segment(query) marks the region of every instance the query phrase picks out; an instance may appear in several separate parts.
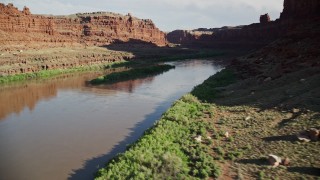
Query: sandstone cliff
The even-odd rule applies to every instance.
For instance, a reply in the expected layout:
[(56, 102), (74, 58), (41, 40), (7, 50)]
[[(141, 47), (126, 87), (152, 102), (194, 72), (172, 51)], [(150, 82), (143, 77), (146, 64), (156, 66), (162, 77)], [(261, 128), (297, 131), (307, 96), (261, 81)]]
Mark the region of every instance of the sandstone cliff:
[(320, 1), (318, 0), (308, 0), (304, 1), (298, 0), (285, 0), (284, 3), (284, 8), (282, 13), (281, 14), (280, 19), (302, 19), (313, 18), (318, 17), (319, 19), (320, 13)]
[(151, 42), (157, 45), (162, 46), (166, 44), (165, 34), (157, 28), (151, 20), (147, 19), (139, 19), (134, 17), (130, 14), (126, 15), (104, 12), (88, 13), (78, 14), (67, 16), (54, 16), (32, 15), (26, 6), (21, 12), (11, 4), (5, 5), (0, 3), (0, 50), (6, 50), (29, 47), (39, 48), (46, 47), (76, 46), (85, 45), (104, 45), (112, 43), (115, 40), (127, 41), (130, 39), (136, 39), (148, 42)]
[[(168, 33), (167, 38), (169, 42), (190, 46), (215, 47), (246, 47), (244, 46), (253, 47), (261, 47), (293, 31), (299, 24), (308, 22), (310, 21), (319, 20), (320, 14), (320, 0), (314, 0), (305, 1), (297, 0), (284, 0), (284, 9), (279, 19), (270, 22), (270, 18), (267, 14), (260, 16), (260, 23), (253, 24), (245, 26), (229, 27), (206, 29), (206, 33), (194, 35), (196, 34), (193, 32), (199, 32), (200, 29), (189, 31), (185, 31), (179, 30)], [(212, 32), (211, 36), (208, 32)]]
[[(207, 31), (195, 30), (175, 30), (167, 34), (167, 39), (172, 43), (182, 44), (186, 44), (199, 39), (201, 35), (206, 34)], [(212, 34), (212, 32), (207, 33), (210, 34)]]
[(264, 15), (261, 15), (260, 18), (260, 23), (263, 24), (268, 23), (272, 20), (270, 20), (270, 15), (269, 17), (268, 13)]

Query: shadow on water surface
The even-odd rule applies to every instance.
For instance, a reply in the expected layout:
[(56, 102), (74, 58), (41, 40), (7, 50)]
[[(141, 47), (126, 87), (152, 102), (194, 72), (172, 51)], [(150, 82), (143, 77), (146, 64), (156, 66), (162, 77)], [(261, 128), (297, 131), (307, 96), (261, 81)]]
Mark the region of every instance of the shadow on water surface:
[(229, 48), (203, 48), (191, 47), (177, 46), (173, 47), (167, 46), (163, 46), (161, 47), (151, 42), (146, 42), (141, 40), (131, 39), (127, 42), (119, 40), (114, 41), (112, 44), (103, 46), (101, 46), (110, 50), (119, 51), (124, 51), (130, 53), (134, 55), (134, 59), (139, 61), (139, 60), (151, 62), (158, 61), (169, 61), (173, 60), (194, 59), (200, 58), (217, 57), (226, 57), (231, 55), (233, 56), (236, 54), (243, 54), (239, 52)]
[(161, 58), (172, 56), (183, 55), (190, 55), (194, 53), (198, 52), (198, 50), (184, 48), (174, 47), (175, 48), (166, 46), (160, 47), (155, 44), (151, 42), (146, 42), (141, 40), (131, 39), (128, 42), (117, 40), (113, 43), (109, 45), (101, 46), (110, 50), (119, 51), (123, 51), (132, 53), (135, 57), (136, 60), (140, 60), (142, 59), (147, 60)]
[[(90, 80), (98, 76), (101, 72), (98, 73), (94, 72), (83, 74), (75, 73), (77, 74), (70, 74), (49, 79), (37, 80), (32, 81), (28, 82), (21, 82), (14, 84), (0, 87), (0, 121), (6, 119), (11, 113), (20, 114), (26, 107), (31, 111), (33, 111), (39, 102), (45, 100), (49, 100), (57, 97), (59, 91), (63, 90), (76, 89), (80, 89), (83, 91), (94, 94), (100, 94), (107, 95), (104, 89), (112, 90), (123, 91), (131, 93), (135, 89), (143, 84), (150, 83), (153, 81), (155, 76), (150, 76), (150, 77), (116, 83), (93, 88), (88, 86), (85, 81), (89, 79)], [(115, 91), (111, 92), (115, 94)], [(6, 102), (10, 102), (9, 104)]]
[[(74, 170), (70, 173), (68, 179), (71, 180), (93, 179), (95, 174), (100, 168), (104, 167), (107, 162), (113, 158), (119, 153), (123, 153), (126, 149), (127, 145), (131, 144), (138, 140), (148, 128), (152, 127), (153, 124), (160, 118), (162, 114), (172, 103), (173, 102), (162, 102), (164, 103), (159, 103), (159, 105), (155, 108), (153, 112), (145, 116), (144, 120), (138, 123), (132, 128), (130, 128), (131, 132), (121, 141), (113, 147), (110, 151), (105, 154), (86, 160), (83, 165), (82, 168)], [(167, 99), (171, 99), (173, 98), (169, 98)], [(99, 142), (97, 143), (101, 143), (103, 142)]]

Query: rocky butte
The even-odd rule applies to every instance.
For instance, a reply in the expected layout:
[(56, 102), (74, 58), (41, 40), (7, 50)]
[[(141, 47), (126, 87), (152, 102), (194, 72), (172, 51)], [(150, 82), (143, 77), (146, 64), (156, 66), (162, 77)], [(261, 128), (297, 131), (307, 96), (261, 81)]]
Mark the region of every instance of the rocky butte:
[(269, 23), (271, 20), (270, 19), (270, 15), (269, 17), (268, 13), (264, 15), (261, 15), (260, 18), (260, 23), (263, 24)]
[(157, 45), (162, 46), (166, 44), (165, 33), (159, 30), (150, 19), (138, 19), (130, 14), (124, 15), (106, 12), (82, 13), (66, 16), (57, 16), (35, 15), (31, 14), (29, 8), (25, 7), (20, 11), (11, 4), (5, 5), (0, 3), (0, 42), (1, 48), (0, 50), (9, 49), (22, 44), (26, 45), (28, 47), (34, 47), (38, 48), (43, 46), (48, 47), (86, 45), (104, 45), (112, 43), (114, 40), (127, 41), (130, 39), (135, 39), (147, 42), (151, 42)]

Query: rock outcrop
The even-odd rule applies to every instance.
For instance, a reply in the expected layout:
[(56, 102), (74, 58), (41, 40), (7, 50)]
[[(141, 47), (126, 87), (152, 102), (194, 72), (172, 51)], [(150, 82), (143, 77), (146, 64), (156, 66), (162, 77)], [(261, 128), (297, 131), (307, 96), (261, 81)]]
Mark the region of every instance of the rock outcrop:
[(280, 157), (279, 157), (275, 155), (272, 154), (268, 155), (268, 160), (270, 165), (274, 167), (276, 167), (280, 165), (281, 161), (282, 161)]
[(115, 40), (127, 41), (130, 39), (136, 39), (153, 43), (160, 46), (166, 45), (166, 41), (165, 34), (157, 28), (151, 20), (147, 19), (138, 19), (130, 14), (126, 15), (122, 15), (114, 13), (103, 12), (85, 13), (66, 16), (55, 16), (33, 15), (30, 12), (29, 8), (25, 7), (20, 11), (11, 4), (5, 5), (0, 3), (0, 50), (8, 50), (25, 46), (34, 48), (49, 47), (91, 45), (104, 45), (112, 43)]
[(270, 16), (267, 14), (269, 13), (262, 15), (260, 17), (260, 23), (263, 24), (269, 23), (271, 20), (270, 21)]
[(318, 0), (309, 0), (305, 1), (297, 0), (285, 0), (284, 3), (284, 8), (282, 13), (281, 14), (280, 19), (284, 20), (285, 19), (293, 19), (295, 20), (311, 18), (319, 18), (320, 16), (320, 1)]
[(168, 33), (167, 36), (168, 41), (172, 43), (186, 45), (184, 46), (217, 47), (224, 47), (228, 48), (231, 47), (248, 46), (252, 46), (256, 47), (265, 45), (278, 37), (283, 33), (283, 29), (279, 29), (275, 22), (267, 22), (265, 23), (258, 23), (245, 26), (225, 27), (208, 29), (208, 31), (199, 31), (199, 29), (188, 31), (179, 30)]
[(320, 130), (319, 130), (315, 128), (313, 128), (300, 132), (301, 133), (297, 134), (297, 138), (301, 141), (307, 142), (314, 141), (318, 141), (320, 138)]
[[(199, 39), (201, 35), (205, 34), (205, 31), (191, 30), (192, 31), (184, 30), (176, 30), (167, 34), (167, 39), (170, 40), (171, 43), (184, 44), (186, 44)], [(208, 32), (211, 34), (213, 33)]]

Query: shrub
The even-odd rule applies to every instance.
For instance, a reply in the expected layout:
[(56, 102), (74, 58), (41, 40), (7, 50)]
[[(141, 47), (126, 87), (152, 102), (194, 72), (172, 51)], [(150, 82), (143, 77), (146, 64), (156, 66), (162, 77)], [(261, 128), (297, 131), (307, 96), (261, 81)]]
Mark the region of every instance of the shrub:
[(154, 127), (146, 131), (143, 137), (131, 146), (125, 153), (121, 154), (113, 160), (109, 162), (105, 168), (99, 170), (96, 179), (161, 179), (165, 177), (168, 179), (192, 179), (212, 177), (218, 177), (221, 169), (217, 166), (209, 152), (211, 149), (208, 145), (200, 143), (196, 143), (192, 136), (192, 132), (201, 132), (205, 133), (207, 131), (206, 127), (208, 124), (197, 119), (201, 116), (201, 111), (205, 109), (201, 103), (193, 96), (189, 94), (175, 102), (173, 106), (166, 112), (158, 122), (156, 122)]
[(219, 87), (223, 87), (226, 86), (235, 82), (236, 80), (234, 73), (230, 70), (225, 69), (221, 71), (210, 77), (201, 84), (197, 86), (192, 90), (191, 94), (198, 98), (200, 100), (206, 102), (212, 102), (217, 95), (219, 91), (215, 88)]

